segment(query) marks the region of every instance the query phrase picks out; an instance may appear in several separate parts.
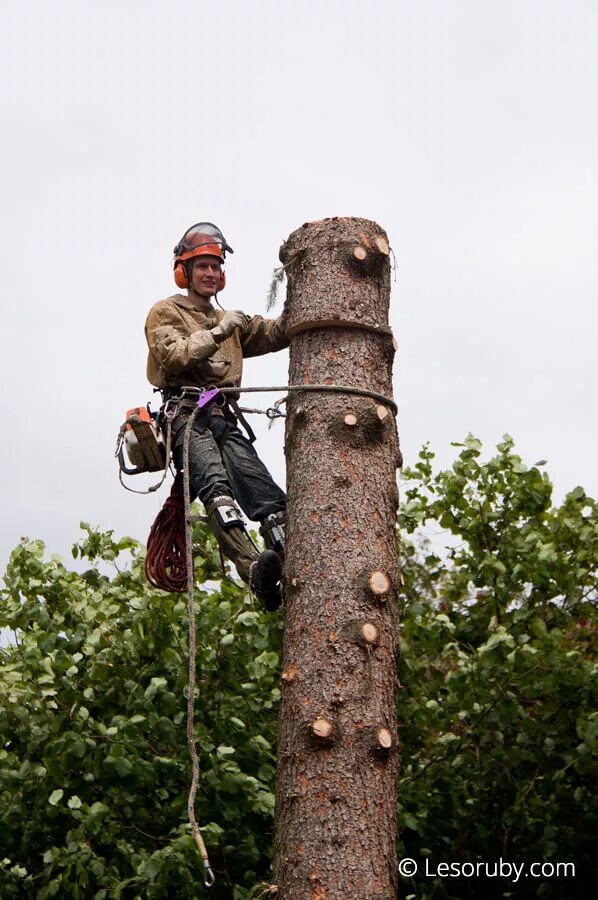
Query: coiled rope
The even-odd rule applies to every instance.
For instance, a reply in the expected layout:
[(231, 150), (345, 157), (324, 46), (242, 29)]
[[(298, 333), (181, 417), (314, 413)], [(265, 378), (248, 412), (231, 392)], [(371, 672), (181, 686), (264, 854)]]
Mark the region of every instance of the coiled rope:
[(173, 483), (170, 494), (152, 525), (147, 542), (147, 548), (144, 567), (146, 578), (150, 584), (159, 589), (175, 593), (184, 593), (187, 582), (187, 571), (185, 555), (185, 521), (182, 476), (177, 474)]

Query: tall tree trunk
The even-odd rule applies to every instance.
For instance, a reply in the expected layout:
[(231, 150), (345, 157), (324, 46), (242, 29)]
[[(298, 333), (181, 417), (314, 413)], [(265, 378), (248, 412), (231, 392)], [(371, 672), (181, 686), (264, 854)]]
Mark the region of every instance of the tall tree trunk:
[[(395, 527), (398, 496), (395, 471), (400, 455), (395, 419), (388, 405), (370, 397), (336, 393), (290, 393), (287, 403), (286, 446), (288, 494), (287, 560), (285, 570), (286, 605), (279, 744), (274, 879), (281, 900), (385, 900), (396, 897), (396, 794), (398, 765), (395, 702), (397, 634), (396, 596), (399, 584)], [(388, 324), (390, 281), (389, 245), (384, 231), (372, 221), (353, 218), (335, 218), (306, 224), (291, 235), (280, 250), (288, 279), (287, 303), (290, 338), (290, 384), (347, 385), (391, 396), (394, 343)]]

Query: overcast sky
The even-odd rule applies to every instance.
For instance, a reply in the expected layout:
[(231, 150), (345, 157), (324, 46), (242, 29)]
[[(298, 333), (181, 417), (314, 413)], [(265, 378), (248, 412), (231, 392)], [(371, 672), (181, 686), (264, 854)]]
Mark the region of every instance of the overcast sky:
[[(280, 243), (303, 222), (337, 215), (366, 217), (386, 228), (399, 265), (391, 299), (391, 324), (400, 345), (394, 376), (401, 440), (407, 464), (427, 440), (445, 465), (455, 457), (450, 444), (473, 431), (490, 451), (507, 431), (528, 463), (546, 457), (558, 500), (578, 483), (597, 496), (596, 331), (598, 283), (597, 84), (598, 6), (596, 2), (539, 0), (376, 0), (203, 2), (180, 0), (65, 0), (61, 2), (21, 1), (4, 3), (1, 83), (4, 294), (1, 364), (3, 447), (0, 565), (22, 535), (46, 540), (48, 550), (67, 557), (82, 520), (143, 540), (167, 493), (139, 498), (121, 489), (113, 455), (117, 430), (127, 408), (153, 399), (145, 377), (144, 319), (152, 303), (173, 293), (172, 249), (186, 228), (200, 219), (217, 222), (235, 251), (228, 263), (223, 305), (262, 315)], [(288, 352), (246, 363), (246, 385), (286, 383)], [(258, 449), (278, 480), (284, 484), (283, 425), (268, 430), (260, 417)], [(269, 405), (274, 398), (266, 394), (249, 405)]]

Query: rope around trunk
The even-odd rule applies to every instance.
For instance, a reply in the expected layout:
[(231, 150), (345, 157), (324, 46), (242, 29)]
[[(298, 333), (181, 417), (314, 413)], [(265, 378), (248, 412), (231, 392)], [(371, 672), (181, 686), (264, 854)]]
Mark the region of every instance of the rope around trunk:
[(399, 408), (393, 399), (381, 393), (351, 386), (323, 384), (306, 384), (302, 385), (268, 386), (263, 387), (219, 387), (220, 392), (224, 394), (230, 393), (269, 392), (284, 392), (288, 393), (305, 392), (320, 392), (339, 393), (372, 398), (389, 407), (396, 416)]

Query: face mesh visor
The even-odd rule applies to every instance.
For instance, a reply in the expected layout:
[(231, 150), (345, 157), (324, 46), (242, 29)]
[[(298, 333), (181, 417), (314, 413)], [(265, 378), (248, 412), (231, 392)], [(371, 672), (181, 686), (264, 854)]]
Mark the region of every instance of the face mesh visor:
[(225, 252), (234, 252), (226, 241), (221, 231), (211, 223), (197, 223), (188, 230), (174, 250), (175, 257), (182, 259), (201, 254), (211, 254), (224, 258)]

